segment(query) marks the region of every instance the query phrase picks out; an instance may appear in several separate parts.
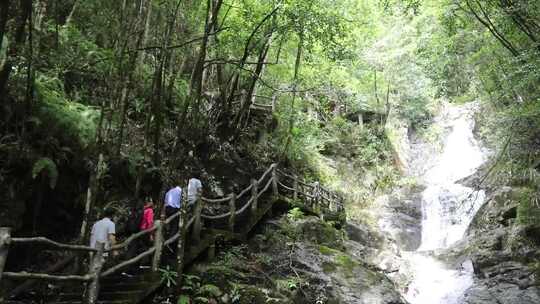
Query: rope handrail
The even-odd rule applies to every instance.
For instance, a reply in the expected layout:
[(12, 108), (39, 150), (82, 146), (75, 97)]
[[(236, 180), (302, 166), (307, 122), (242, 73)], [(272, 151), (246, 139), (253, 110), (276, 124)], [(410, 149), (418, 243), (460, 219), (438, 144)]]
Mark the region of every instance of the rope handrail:
[(58, 249), (66, 249), (74, 251), (81, 251), (96, 252), (97, 250), (89, 246), (79, 245), (67, 244), (54, 241), (45, 237), (37, 237), (21, 238), (17, 237), (15, 238), (11, 238), (12, 243), (24, 244), (33, 243), (39, 243), (48, 245), (54, 247)]

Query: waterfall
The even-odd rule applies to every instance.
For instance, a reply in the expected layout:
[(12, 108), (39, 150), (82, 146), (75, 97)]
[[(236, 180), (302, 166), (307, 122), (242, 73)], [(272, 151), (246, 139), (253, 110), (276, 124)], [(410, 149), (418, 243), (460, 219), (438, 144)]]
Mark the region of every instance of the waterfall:
[(426, 187), (422, 194), (422, 239), (420, 247), (416, 251), (404, 253), (410, 264), (413, 278), (405, 297), (412, 304), (459, 304), (464, 293), (472, 285), (473, 275), (472, 265), (470, 261), (465, 261), (460, 265), (453, 267), (438, 259), (434, 253), (436, 250), (449, 249), (457, 242), (462, 239), (475, 214), (484, 202), (485, 195), (483, 191), (476, 191), (457, 182), (473, 173), (485, 160), (484, 153), (473, 135), (474, 121), (473, 116), (473, 105), (459, 106), (448, 105), (443, 112), (443, 118), (439, 121), (449, 132), (444, 142), (442, 153), (434, 158), (433, 166), (424, 173), (422, 177)]

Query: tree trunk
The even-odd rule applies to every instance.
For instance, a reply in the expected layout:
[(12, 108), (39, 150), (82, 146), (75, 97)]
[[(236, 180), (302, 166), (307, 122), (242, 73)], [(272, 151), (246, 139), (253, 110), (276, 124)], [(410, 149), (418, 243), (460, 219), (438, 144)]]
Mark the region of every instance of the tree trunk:
[(10, 47), (8, 53), (8, 57), (6, 58), (6, 62), (0, 71), (0, 96), (5, 96), (5, 87), (9, 78), (12, 68), (13, 62), (9, 59), (16, 57), (18, 53), (20, 46), (24, 43), (25, 39), (25, 28), (30, 17), (32, 12), (32, 0), (21, 0), (21, 10), (22, 10), (17, 19), (14, 38), (14, 42), (10, 43)]
[(291, 99), (289, 119), (289, 127), (287, 140), (283, 150), (282, 157), (284, 157), (292, 141), (295, 119), (295, 109), (294, 111), (295, 104), (295, 100), (297, 95), (298, 79), (301, 62), (302, 55), (303, 51), (304, 35), (303, 30), (299, 34), (299, 40), (298, 44), (294, 70), (293, 83), (293, 95)]
[(265, 63), (271, 44), (271, 37), (267, 37), (258, 57), (256, 68), (251, 77), (251, 81), (249, 85), (248, 90), (245, 95), (242, 107), (237, 114), (234, 121), (237, 129), (237, 135), (241, 129), (242, 120), (246, 117), (254, 98), (255, 90), (258, 80), (260, 79), (264, 69)]
[(90, 175), (86, 198), (85, 208), (81, 225), (79, 237), (79, 243), (86, 243), (87, 239), (88, 229), (88, 225), (90, 214), (91, 209), (94, 204), (100, 180), (103, 174), (103, 170), (102, 169), (104, 165), (104, 156), (101, 152), (98, 157), (98, 161), (95, 167), (92, 171)]

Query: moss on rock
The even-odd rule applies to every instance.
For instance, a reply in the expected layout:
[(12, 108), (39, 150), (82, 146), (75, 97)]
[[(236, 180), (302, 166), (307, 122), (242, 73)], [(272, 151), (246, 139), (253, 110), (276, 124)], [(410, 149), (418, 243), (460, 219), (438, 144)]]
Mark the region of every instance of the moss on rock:
[(520, 188), (514, 193), (514, 197), (519, 203), (517, 210), (517, 215), (518, 223), (523, 224), (535, 224), (540, 223), (540, 208), (537, 204), (533, 199), (536, 195), (534, 190), (529, 188)]

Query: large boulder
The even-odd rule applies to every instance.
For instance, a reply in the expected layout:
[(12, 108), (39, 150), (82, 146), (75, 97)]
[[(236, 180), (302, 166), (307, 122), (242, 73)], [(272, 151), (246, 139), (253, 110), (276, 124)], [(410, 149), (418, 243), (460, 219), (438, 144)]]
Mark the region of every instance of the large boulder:
[(420, 190), (404, 189), (388, 195), (382, 196), (377, 199), (375, 203), (378, 207), (378, 223), (381, 229), (389, 238), (394, 240), (399, 248), (408, 251), (414, 251), (420, 246), (421, 240), (421, 233), (422, 213)]
[(518, 211), (524, 199), (531, 199), (527, 196), (528, 190), (523, 188), (502, 187), (489, 195), (485, 204), (476, 215), (468, 231), (468, 238), (471, 245), (470, 251), (476, 278), (473, 287), (468, 290), (465, 296), (465, 304), (489, 304), (493, 303), (504, 304), (527, 304), (540, 303), (540, 290), (538, 280), (538, 261), (540, 257), (540, 249), (538, 239), (538, 228), (532, 224), (523, 223), (518, 220)]

